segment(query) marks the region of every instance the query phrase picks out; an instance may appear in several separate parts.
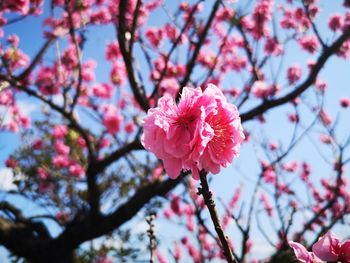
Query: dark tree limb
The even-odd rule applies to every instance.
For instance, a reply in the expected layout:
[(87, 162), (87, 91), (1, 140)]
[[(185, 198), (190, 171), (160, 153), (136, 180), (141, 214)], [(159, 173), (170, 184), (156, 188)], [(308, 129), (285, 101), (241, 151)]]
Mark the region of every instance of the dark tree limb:
[(327, 48), (325, 48), (323, 52), (319, 57), (316, 63), (313, 67), (307, 79), (291, 92), (280, 98), (272, 100), (267, 100), (262, 103), (254, 108), (245, 113), (241, 114), (241, 120), (244, 121), (252, 120), (254, 118), (264, 113), (270, 109), (277, 107), (291, 101), (296, 98), (309, 88), (315, 81), (319, 73), (323, 67), (330, 57), (338, 52), (344, 42), (350, 38), (350, 26), (344, 32), (332, 45)]

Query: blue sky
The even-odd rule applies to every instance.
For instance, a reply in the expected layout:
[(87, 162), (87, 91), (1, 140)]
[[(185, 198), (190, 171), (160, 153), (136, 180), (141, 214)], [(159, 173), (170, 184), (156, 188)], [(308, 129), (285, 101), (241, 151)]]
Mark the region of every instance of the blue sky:
[[(263, 157), (258, 145), (263, 136), (286, 144), (290, 137), (291, 131), (286, 115), (293, 112), (292, 107), (288, 105), (272, 110), (266, 116), (267, 124), (262, 126), (255, 122), (244, 124), (245, 129), (252, 131), (252, 143), (242, 145), (240, 157), (234, 161), (234, 165), (226, 169), (219, 175), (213, 177), (212, 189), (218, 197), (225, 199), (230, 198), (234, 189), (240, 184), (245, 192), (245, 196), (249, 196), (252, 190), (252, 184), (260, 170), (257, 160)], [(320, 79), (328, 81), (328, 89), (325, 104), (327, 110), (334, 118), (340, 111), (342, 116), (339, 133), (340, 137), (350, 134), (349, 111), (340, 110), (338, 101), (341, 96), (350, 97), (349, 81), (346, 76), (350, 76), (350, 61), (332, 57), (321, 72)], [(92, 57), (97, 60), (98, 66), (96, 71), (97, 81), (108, 81), (109, 66), (105, 60), (104, 50), (102, 47), (108, 42), (115, 39), (115, 33), (113, 27), (91, 27), (87, 36), (91, 36), (88, 41), (83, 55), (84, 59)], [(41, 46), (44, 41), (42, 34), (42, 21), (47, 15), (42, 17), (30, 17), (19, 23), (7, 26), (5, 30), (5, 35), (16, 34), (20, 35), (20, 46), (28, 55), (33, 56)], [(313, 164), (313, 174), (315, 182), (322, 176), (331, 174), (330, 166), (326, 165), (309, 139), (305, 138), (302, 143), (302, 147), (297, 147), (292, 153), (289, 159), (307, 160)], [(16, 135), (5, 132), (0, 132), (0, 171), (3, 171), (4, 161), (21, 143), (20, 138)], [(339, 7), (343, 1), (322, 1), (320, 5), (323, 11), (317, 20), (322, 36), (326, 39), (333, 39), (327, 30), (328, 14), (342, 11)], [(309, 55), (292, 45), (287, 47), (286, 65), (297, 63), (303, 66), (304, 78), (306, 74), (306, 63)], [(160, 236), (167, 240), (163, 246), (164, 252), (167, 245), (171, 245), (174, 239), (179, 237), (172, 231), (167, 231), (168, 225), (160, 219), (157, 228)], [(22, 107), (33, 117), (38, 115), (38, 104), (36, 100), (30, 99), (22, 99)], [(159, 21), (166, 19), (167, 17), (164, 11), (160, 10), (151, 16), (149, 25), (157, 25)], [(312, 115), (306, 114), (301, 117), (303, 122), (307, 123), (311, 121)], [(261, 257), (265, 256), (267, 251), (259, 251), (258, 245), (255, 254)], [(35, 206), (25, 207), (25, 213), (35, 212)], [(233, 237), (239, 236), (235, 230), (228, 234)], [(281, 74), (281, 82), (285, 83), (285, 74)], [(168, 6), (174, 5), (169, 1), (165, 1)], [(20, 205), (25, 205), (21, 201), (15, 200)], [(54, 56), (54, 51), (51, 47), (50, 53)], [(250, 103), (242, 112), (251, 107)], [(239, 83), (238, 76), (233, 79)], [(141, 217), (134, 221), (142, 221)], [(336, 233), (342, 235), (340, 230)], [(327, 155), (328, 149), (324, 149)], [(64, 46), (64, 42), (59, 44)], [(146, 64), (141, 64), (142, 68)]]

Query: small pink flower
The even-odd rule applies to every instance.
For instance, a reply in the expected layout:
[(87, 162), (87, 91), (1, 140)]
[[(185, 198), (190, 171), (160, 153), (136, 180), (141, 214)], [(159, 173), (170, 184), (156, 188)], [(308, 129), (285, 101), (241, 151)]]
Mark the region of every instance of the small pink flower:
[(174, 248), (174, 257), (177, 262), (181, 260), (180, 259), (182, 258), (182, 253), (180, 247), (181, 246), (177, 243), (175, 243)]
[(57, 155), (52, 158), (52, 163), (55, 168), (63, 168), (68, 167), (69, 163), (68, 157), (65, 155), (63, 156), (61, 155)]
[(112, 97), (113, 93), (113, 87), (110, 85), (106, 83), (102, 83), (102, 84), (97, 83), (92, 87), (93, 95), (95, 95), (97, 97), (105, 99), (110, 99)]
[(134, 132), (136, 128), (135, 124), (133, 124), (135, 123), (131, 121), (125, 124), (125, 129), (126, 133), (130, 134)]
[(332, 137), (328, 135), (324, 134), (321, 134), (320, 137), (320, 141), (325, 144), (331, 144), (332, 142)]
[(339, 14), (334, 14), (336, 15), (332, 15), (329, 19), (328, 25), (329, 27), (332, 31), (336, 31), (342, 29), (343, 25), (343, 19), (341, 15)]
[(55, 216), (58, 222), (62, 224), (66, 223), (68, 221), (69, 217), (70, 216), (66, 213), (62, 211), (58, 211), (60, 212), (57, 212)]
[(298, 163), (296, 161), (292, 161), (289, 163), (283, 163), (282, 165), (282, 169), (283, 169), (288, 172), (292, 172), (291, 173), (296, 171), (298, 167)]
[(273, 151), (277, 150), (279, 146), (278, 143), (274, 142), (272, 142), (269, 144), (269, 148), (272, 152)]
[(96, 262), (93, 263), (112, 263), (112, 261), (106, 256), (100, 256)]
[(341, 246), (339, 254), (338, 260), (345, 263), (349, 263), (350, 261), (350, 240), (347, 240), (341, 244)]
[(54, 127), (52, 132), (52, 136), (56, 139), (60, 139), (64, 138), (67, 134), (68, 131), (67, 126), (63, 125), (57, 125), (55, 126)]
[(9, 157), (11, 158), (8, 158), (5, 162), (6, 167), (14, 169), (12, 168), (14, 168), (18, 166), (18, 162), (13, 157)]
[(313, 35), (303, 36), (299, 41), (299, 43), (303, 49), (307, 51), (312, 54), (318, 49), (320, 44), (319, 43), (317, 37)]
[(98, 143), (98, 148), (100, 149), (110, 146), (110, 141), (106, 138), (101, 138)]
[(267, 214), (271, 217), (273, 212), (273, 207), (272, 207), (266, 194), (264, 193), (262, 193), (261, 198), (261, 200), (264, 206), (264, 208)]
[(123, 117), (118, 113), (114, 114), (108, 114), (104, 116), (103, 123), (105, 126), (107, 130), (110, 134), (114, 134), (118, 132), (120, 129), (121, 122), (123, 121)]
[(269, 94), (269, 89), (267, 85), (264, 81), (256, 81), (253, 86), (252, 89), (252, 93), (258, 98), (263, 98), (268, 96)]
[(44, 147), (44, 143), (43, 140), (39, 139), (37, 139), (37, 140), (33, 142), (32, 147), (32, 149), (36, 150), (40, 150)]
[(344, 97), (340, 99), (340, 103), (341, 107), (346, 108), (348, 108), (350, 104), (350, 99), (345, 97)]
[(78, 177), (81, 177), (84, 173), (84, 169), (80, 164), (73, 162), (75, 163), (72, 163), (69, 167), (69, 172), (72, 176), (80, 178)]
[(114, 85), (123, 86), (125, 82), (126, 76), (126, 72), (125, 67), (123, 64), (116, 62), (115, 61), (112, 65), (112, 68), (110, 74), (110, 79), (111, 81)]
[(40, 180), (44, 180), (44, 181), (48, 179), (49, 176), (47, 172), (44, 168), (40, 167), (38, 167), (37, 170), (38, 176)]
[(289, 84), (291, 85), (295, 83), (300, 79), (302, 74), (302, 70), (301, 70), (300, 66), (296, 65), (292, 66), (288, 69), (288, 71), (287, 76)]
[(163, 38), (163, 31), (161, 29), (153, 28), (155, 27), (150, 27), (146, 32), (146, 36), (151, 44), (155, 47), (158, 47)]
[(159, 251), (161, 250), (156, 250), (155, 253), (159, 263), (167, 263), (167, 261), (163, 254)]
[(182, 211), (181, 212), (180, 201), (180, 197), (176, 195), (174, 195), (171, 200), (171, 204), (170, 202), (172, 212), (178, 215), (181, 215)]
[(91, 14), (90, 18), (92, 23), (97, 24), (106, 24), (110, 22), (112, 17), (111, 16), (110, 12), (105, 8), (102, 9), (97, 11)]
[(319, 80), (316, 80), (315, 86), (320, 92), (324, 93), (326, 91), (327, 87), (327, 83), (323, 81)]
[(266, 54), (271, 55), (278, 56), (282, 54), (283, 53), (283, 49), (282, 45), (278, 42), (276, 38), (268, 38), (266, 41), (264, 48), (264, 52), (265, 50)]
[(321, 110), (319, 114), (321, 121), (324, 125), (328, 126), (332, 124), (332, 120), (328, 113), (326, 111), (322, 110)]
[(86, 147), (86, 143), (84, 138), (81, 136), (78, 137), (76, 142), (78, 146), (82, 148)]
[(70, 147), (63, 143), (65, 142), (62, 141), (56, 141), (54, 144), (54, 148), (57, 154), (60, 155), (68, 155), (70, 151)]
[(106, 56), (107, 60), (112, 61), (117, 59), (122, 56), (120, 51), (119, 44), (115, 41), (116, 42), (112, 42), (108, 44), (107, 45), (106, 52)]
[(288, 118), (290, 122), (295, 123), (299, 122), (299, 116), (296, 114), (292, 114), (288, 115)]

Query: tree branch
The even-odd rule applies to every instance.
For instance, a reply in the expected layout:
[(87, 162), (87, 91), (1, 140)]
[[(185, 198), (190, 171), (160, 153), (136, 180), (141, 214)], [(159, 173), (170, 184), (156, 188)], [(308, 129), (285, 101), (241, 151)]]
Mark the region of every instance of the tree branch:
[(120, 49), (125, 65), (127, 72), (129, 81), (134, 95), (136, 100), (142, 109), (146, 112), (150, 107), (146, 99), (145, 94), (141, 94), (142, 88), (137, 81), (135, 74), (132, 63), (132, 54), (131, 54), (127, 44), (126, 35), (128, 33), (126, 29), (125, 13), (127, 12), (126, 8), (127, 4), (127, 1), (120, 1), (119, 6), (118, 27), (117, 32), (117, 36)]
[(184, 78), (180, 83), (180, 88), (176, 98), (177, 102), (179, 100), (182, 92), (182, 89), (186, 86), (189, 81), (196, 62), (198, 56), (201, 48), (206, 38), (213, 21), (215, 17), (215, 15), (220, 5), (221, 1), (222, 0), (216, 0), (216, 1), (213, 7), (207, 22), (203, 30), (200, 35), (197, 43), (196, 43), (194, 51), (191, 58), (187, 64), (186, 69), (186, 74)]
[(330, 47), (324, 49), (323, 53), (319, 57), (316, 63), (313, 67), (309, 75), (305, 81), (299, 85), (296, 89), (282, 97), (272, 100), (267, 100), (262, 103), (254, 108), (245, 113), (241, 114), (241, 120), (244, 121), (252, 120), (255, 117), (262, 114), (272, 108), (277, 107), (291, 101), (296, 98), (300, 95), (306, 90), (314, 83), (316, 79), (318, 74), (325, 64), (330, 57), (338, 52), (340, 48), (345, 41), (349, 39), (350, 35), (350, 27), (344, 31), (343, 35), (338, 38)]
[(207, 180), (207, 172), (203, 170), (200, 173), (201, 188), (199, 188), (199, 194), (201, 194), (202, 195), (210, 213), (211, 218), (214, 225), (215, 230), (217, 233), (221, 243), (223, 250), (225, 256), (227, 260), (227, 262), (234, 263), (236, 262), (229, 244), (229, 240), (227, 236), (225, 234), (221, 225), (219, 217), (216, 210), (216, 206), (214, 201), (212, 197), (212, 194), (209, 188)]

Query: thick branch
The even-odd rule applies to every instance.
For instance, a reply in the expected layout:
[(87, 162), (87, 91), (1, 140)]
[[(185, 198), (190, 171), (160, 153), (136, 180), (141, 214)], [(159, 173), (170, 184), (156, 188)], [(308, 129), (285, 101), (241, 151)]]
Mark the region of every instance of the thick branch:
[(95, 172), (98, 173), (102, 171), (108, 166), (119, 159), (124, 156), (130, 152), (134, 150), (139, 150), (143, 149), (143, 145), (142, 147), (140, 140), (137, 138), (135, 138), (135, 140), (129, 143), (115, 151), (100, 161), (96, 163)]
[(183, 173), (175, 180), (169, 179), (163, 182), (159, 182), (159, 181), (151, 183), (137, 190), (135, 194), (126, 202), (117, 209), (111, 214), (106, 216), (102, 216), (97, 220), (93, 221), (88, 217), (83, 216), (81, 220), (78, 219), (69, 226), (66, 229), (53, 243), (53, 247), (68, 247), (71, 249), (78, 247), (81, 243), (111, 232), (134, 217), (143, 207), (146, 204), (153, 198), (157, 196), (165, 196), (170, 191), (175, 188), (187, 173)]

